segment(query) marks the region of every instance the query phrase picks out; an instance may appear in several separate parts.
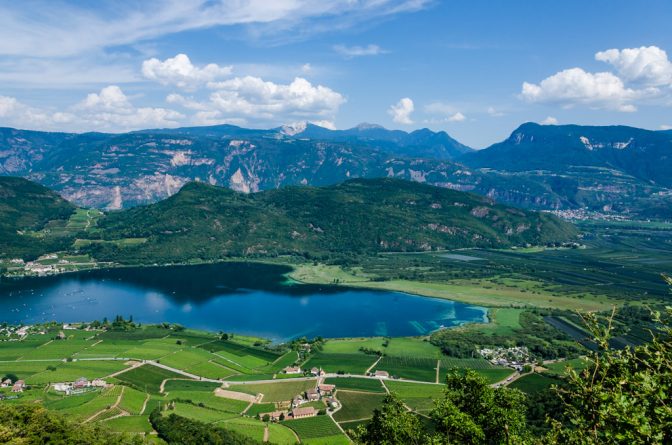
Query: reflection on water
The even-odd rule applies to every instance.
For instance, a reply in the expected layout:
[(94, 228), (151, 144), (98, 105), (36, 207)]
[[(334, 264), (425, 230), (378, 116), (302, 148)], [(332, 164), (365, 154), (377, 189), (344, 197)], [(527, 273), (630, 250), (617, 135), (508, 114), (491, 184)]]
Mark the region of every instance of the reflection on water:
[(110, 269), (40, 278), (28, 278), (0, 283), (0, 302), (4, 309), (0, 314), (0, 321), (32, 323), (55, 320), (65, 322), (87, 321), (120, 315), (145, 323), (172, 322), (195, 328), (261, 336), (281, 341), (301, 336), (346, 337), (382, 335), (395, 336), (423, 335), (439, 327), (484, 321), (485, 309), (451, 301), (419, 297), (397, 292), (358, 290), (332, 286), (288, 284), (285, 275), (292, 269), (282, 266), (248, 263), (225, 263), (215, 265)]

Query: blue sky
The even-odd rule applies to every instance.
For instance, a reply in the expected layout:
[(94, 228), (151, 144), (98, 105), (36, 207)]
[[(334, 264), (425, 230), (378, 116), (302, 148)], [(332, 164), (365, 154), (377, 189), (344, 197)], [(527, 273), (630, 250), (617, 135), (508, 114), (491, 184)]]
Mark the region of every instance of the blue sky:
[(270, 127), (308, 120), (325, 126), (347, 128), (366, 121), (406, 130), (424, 127), (446, 131), (468, 145), (480, 148), (502, 139), (523, 122), (633, 125), (653, 129), (672, 128), (672, 64), (666, 51), (672, 51), (672, 2), (661, 0), (642, 1), (600, 0), (585, 1), (471, 0), (232, 0), (115, 2), (33, 1), (17, 2), (0, 0), (0, 125), (23, 128), (72, 131), (122, 131), (140, 128), (229, 123), (252, 127)]

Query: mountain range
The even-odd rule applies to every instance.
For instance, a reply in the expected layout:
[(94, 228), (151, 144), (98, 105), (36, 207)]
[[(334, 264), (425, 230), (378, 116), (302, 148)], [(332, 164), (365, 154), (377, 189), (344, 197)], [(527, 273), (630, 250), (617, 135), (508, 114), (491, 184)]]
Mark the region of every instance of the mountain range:
[[(90, 254), (98, 260), (137, 264), (220, 260), (229, 257), (274, 257), (280, 255), (298, 255), (310, 258), (324, 258), (381, 252), (424, 251), (472, 247), (504, 247), (529, 244), (539, 245), (573, 240), (576, 235), (575, 227), (550, 214), (523, 210), (497, 204), (485, 197), (409, 181), (387, 178), (350, 180), (341, 184), (321, 187), (291, 186), (248, 194), (199, 182), (187, 183), (173, 196), (153, 204), (104, 214), (91, 226), (75, 230), (55, 230), (66, 225), (75, 208), (56, 194), (24, 178), (0, 178), (0, 194), (5, 202), (0, 220), (0, 257), (29, 257), (34, 254), (52, 252), (49, 248)], [(34, 250), (24, 252), (26, 245)]]
[(377, 125), (363, 124), (348, 130), (331, 130), (311, 124), (299, 124), (272, 129), (248, 129), (230, 125), (168, 129), (151, 129), (121, 134), (86, 133), (80, 134), (27, 131), (5, 128), (0, 129), (0, 174), (26, 177), (49, 187), (77, 205), (110, 209), (118, 209), (156, 202), (174, 194), (185, 184), (195, 180), (244, 192), (274, 189), (289, 185), (331, 185), (353, 178), (389, 177), (410, 180), (483, 195), (502, 203), (530, 209), (557, 210), (583, 209), (635, 217), (672, 218), (672, 159), (672, 132), (646, 130), (629, 127), (550, 126), (527, 123), (519, 127), (506, 140), (482, 150), (473, 150), (444, 133), (423, 129), (411, 132), (388, 130)]

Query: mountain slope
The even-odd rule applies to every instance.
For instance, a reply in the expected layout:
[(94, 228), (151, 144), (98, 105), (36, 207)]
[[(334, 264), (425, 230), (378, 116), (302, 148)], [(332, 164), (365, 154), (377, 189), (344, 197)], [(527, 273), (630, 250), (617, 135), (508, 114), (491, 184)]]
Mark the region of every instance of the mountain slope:
[(556, 126), (527, 123), (515, 130), (507, 140), (480, 151), (466, 154), (460, 160), (471, 167), (513, 171), (547, 170), (553, 172), (564, 172), (570, 168), (587, 167), (612, 169), (644, 181), (668, 187), (672, 185), (672, 136), (666, 133), (621, 126), (598, 127), (571, 125)]
[(158, 203), (111, 214), (99, 224), (105, 238), (112, 240), (124, 238), (147, 238), (147, 243), (121, 249), (112, 243), (97, 243), (91, 247), (94, 257), (124, 262), (139, 260), (165, 261), (210, 260), (234, 256), (273, 256), (283, 254), (293, 254), (318, 257), (387, 251), (418, 251), (478, 246), (499, 247), (529, 243), (536, 244), (570, 240), (576, 233), (573, 226), (550, 215), (530, 212), (494, 204), (491, 200), (474, 195), (412, 182), (389, 179), (357, 180), (329, 187), (288, 187), (251, 194), (241, 194), (228, 189), (190, 182), (173, 196)]
[(0, 257), (8, 258), (37, 256), (48, 251), (57, 250), (63, 246), (61, 239), (46, 239), (19, 233), (24, 231), (41, 229), (49, 222), (55, 220), (66, 220), (74, 212), (75, 207), (53, 192), (40, 185), (21, 178), (9, 177), (0, 177)]

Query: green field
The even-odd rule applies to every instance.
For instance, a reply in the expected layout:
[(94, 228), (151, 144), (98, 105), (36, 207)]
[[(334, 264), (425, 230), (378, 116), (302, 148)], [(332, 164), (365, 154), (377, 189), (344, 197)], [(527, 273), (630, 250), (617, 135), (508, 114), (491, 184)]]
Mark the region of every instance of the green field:
[(325, 379), (325, 383), (330, 384), (335, 384), (338, 390), (352, 390), (379, 393), (384, 393), (385, 391), (379, 379), (370, 379), (351, 377), (339, 378), (329, 378)]
[(373, 410), (380, 407), (385, 396), (384, 394), (379, 394), (360, 392), (354, 392), (337, 390), (337, 398), (343, 407), (334, 414), (334, 419), (338, 422), (347, 421), (368, 419), (372, 416)]
[(336, 354), (319, 352), (313, 355), (303, 366), (307, 370), (313, 367), (321, 368), (327, 372), (332, 373), (359, 374), (363, 374), (378, 358), (377, 356), (367, 355), (360, 353), (348, 353), (344, 354), (340, 353)]
[(282, 424), (292, 429), (298, 435), (302, 442), (312, 439), (324, 439), (331, 438), (335, 436), (339, 436), (344, 437), (336, 425), (331, 418), (325, 415), (283, 422)]
[(407, 382), (393, 381), (386, 381), (386, 385), (390, 391), (394, 393), (408, 406), (412, 409), (419, 412), (426, 412), (434, 408), (434, 401), (442, 396), (445, 386), (443, 385), (420, 384)]
[(145, 365), (132, 369), (117, 376), (117, 379), (134, 388), (151, 394), (158, 394), (160, 390), (160, 386), (163, 381), (167, 379), (179, 378), (183, 380), (183, 376), (155, 366), (149, 365)]
[(264, 394), (262, 402), (274, 402), (289, 401), (295, 396), (304, 392), (308, 389), (315, 388), (316, 384), (316, 380), (312, 379), (311, 380), (289, 381), (279, 381), (275, 383), (249, 384), (241, 385), (231, 385), (229, 389), (233, 391), (237, 391), (255, 395), (260, 393)]
[(537, 392), (549, 390), (552, 385), (556, 385), (560, 383), (559, 379), (550, 376), (534, 373), (519, 378), (511, 383), (508, 387), (514, 389), (518, 389), (528, 394), (532, 394)]

